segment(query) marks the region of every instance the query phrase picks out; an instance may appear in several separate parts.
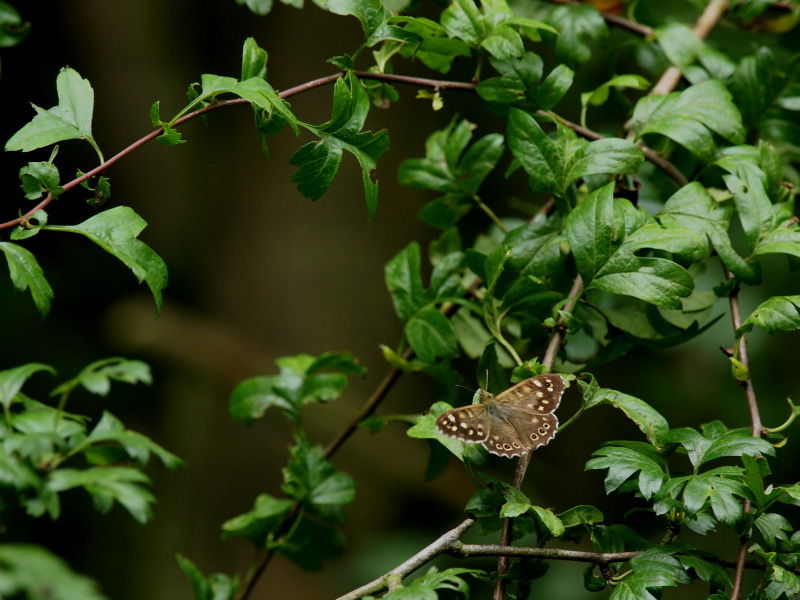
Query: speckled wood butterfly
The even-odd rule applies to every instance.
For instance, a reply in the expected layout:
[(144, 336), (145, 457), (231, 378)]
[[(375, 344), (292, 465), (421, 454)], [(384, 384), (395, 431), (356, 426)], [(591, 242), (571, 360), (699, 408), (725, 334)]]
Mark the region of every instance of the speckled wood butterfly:
[(526, 379), (494, 397), (484, 392), (478, 404), (453, 409), (442, 414), (436, 421), (437, 428), (445, 435), (473, 443), (482, 443), (489, 452), (505, 457), (520, 456), (550, 442), (558, 429), (558, 419), (553, 413), (558, 407), (565, 388), (562, 377), (555, 374), (547, 374)]

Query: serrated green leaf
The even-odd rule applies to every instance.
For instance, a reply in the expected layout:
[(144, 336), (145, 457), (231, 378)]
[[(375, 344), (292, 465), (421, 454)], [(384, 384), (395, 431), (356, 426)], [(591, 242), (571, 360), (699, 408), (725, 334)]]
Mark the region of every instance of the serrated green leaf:
[(268, 55), (266, 51), (258, 45), (254, 38), (248, 36), (243, 45), (241, 75), (241, 81), (247, 80), (253, 77), (258, 77), (266, 80)]
[(579, 380), (584, 396), (584, 405), (586, 409), (605, 404), (609, 404), (623, 411), (646, 435), (651, 444), (658, 446), (664, 444), (669, 427), (664, 417), (649, 405), (640, 399), (611, 389), (590, 386)]
[(689, 272), (671, 260), (654, 257), (641, 257), (634, 253), (641, 249), (642, 240), (630, 235), (642, 225), (631, 223), (632, 229), (627, 232), (621, 229), (620, 219), (626, 211), (630, 212), (630, 205), (624, 200), (615, 201), (612, 196), (613, 184), (609, 184), (594, 192), (572, 211), (567, 219), (566, 230), (578, 269), (588, 289), (594, 288), (608, 292), (636, 297), (655, 305), (673, 309), (681, 309), (681, 297), (689, 296), (694, 288), (694, 282)]
[(136, 238), (148, 224), (129, 207), (119, 206), (102, 212), (78, 225), (70, 226), (46, 226), (41, 229), (78, 233), (83, 235), (120, 260), (131, 270), (140, 282), (145, 281), (154, 297), (157, 311), (160, 312), (162, 301), (162, 291), (167, 285), (167, 268), (162, 259), (147, 245)]
[(97, 395), (106, 396), (110, 390), (111, 382), (118, 381), (131, 384), (142, 383), (151, 384), (152, 380), (149, 366), (145, 363), (137, 360), (130, 360), (118, 357), (96, 361), (84, 367), (76, 377), (61, 384), (51, 392), (51, 396), (61, 395), (69, 392), (79, 385), (83, 386), (86, 390)]
[(92, 496), (96, 509), (102, 512), (108, 511), (115, 501), (123, 505), (134, 518), (141, 523), (147, 522), (151, 515), (151, 506), (156, 500), (142, 485), (150, 483), (150, 479), (143, 473), (137, 469), (125, 467), (102, 467), (104, 468), (70, 469), (59, 469), (50, 474), (46, 483), (47, 488), (55, 492), (61, 492), (81, 486)]
[(751, 313), (737, 331), (737, 336), (743, 335), (756, 326), (771, 334), (777, 331), (793, 331), (800, 328), (800, 295), (796, 296), (775, 296), (763, 302)]
[(58, 74), (56, 81), (59, 104), (51, 109), (46, 110), (34, 105), (37, 114), (32, 120), (9, 139), (5, 147), (6, 151), (17, 150), (27, 152), (69, 139), (85, 139), (93, 146), (102, 160), (102, 156), (92, 136), (91, 127), (94, 99), (93, 90), (88, 80), (82, 78), (74, 69), (64, 68)]
[(692, 513), (700, 512), (708, 502), (715, 517), (726, 524), (731, 525), (742, 516), (742, 499), (752, 499), (750, 491), (740, 482), (718, 475), (713, 470), (690, 478), (683, 491), (683, 500), (687, 510)]
[(753, 437), (749, 430), (744, 428), (729, 431), (713, 440), (709, 446), (698, 459), (697, 466), (718, 458), (736, 456), (747, 454), (754, 456), (775, 456), (775, 448), (764, 439)]
[[(292, 181), (298, 184), (299, 191), (312, 200), (318, 200), (331, 184), (342, 160), (342, 154), (345, 149), (355, 156), (363, 172), (370, 177), (364, 180), (365, 184), (376, 185), (372, 173), (376, 167), (376, 161), (388, 150), (389, 138), (385, 130), (375, 133), (362, 130), (370, 105), (369, 98), (362, 84), (351, 70), (346, 77), (338, 79), (335, 85), (332, 116), (329, 121), (319, 126), (303, 125), (320, 137), (319, 141), (307, 144), (299, 149), (289, 160), (290, 164), (300, 168), (292, 177)], [(368, 200), (374, 192), (368, 186), (365, 190)]]
[(596, 469), (609, 469), (605, 481), (605, 489), (607, 494), (619, 488), (633, 473), (640, 472), (638, 488), (647, 500), (658, 490), (666, 479), (666, 475), (660, 465), (649, 457), (629, 448), (610, 446), (599, 449), (592, 454), (593, 458), (588, 461), (585, 468), (589, 470)]
[(56, 166), (50, 162), (29, 162), (27, 166), (20, 169), (21, 187), (25, 193), (25, 198), (32, 200), (41, 198), (46, 192), (51, 194), (54, 199), (58, 197), (64, 190), (60, 185), (60, 175)]
[(680, 562), (684, 569), (693, 569), (698, 578), (715, 586), (722, 587), (733, 584), (733, 579), (726, 569), (718, 563), (705, 560), (700, 556), (689, 554), (677, 554), (676, 557)]
[(677, 558), (673, 556), (671, 552), (663, 547), (659, 548), (657, 547), (645, 551), (637, 555), (631, 559), (629, 564), (637, 574), (645, 573), (654, 578), (659, 578), (665, 582), (659, 585), (674, 585), (678, 583), (686, 584), (691, 583), (691, 579), (686, 573), (683, 567)]
[(566, 64), (573, 68), (588, 61), (592, 51), (590, 42), (600, 44), (608, 37), (609, 31), (601, 15), (593, 6), (582, 5), (566, 5), (556, 6), (551, 9), (547, 22), (556, 28), (560, 34), (556, 43), (556, 51), (558, 62)]
[(39, 314), (45, 316), (49, 313), (50, 303), (53, 297), (53, 291), (45, 277), (42, 269), (32, 253), (17, 244), (6, 242), (0, 242), (0, 249), (5, 255), (8, 264), (12, 282), (17, 290), (22, 291), (29, 289)]
[(303, 438), (298, 438), (296, 444), (290, 448), (290, 460), (283, 470), (284, 482), (281, 489), (287, 496), (299, 502), (314, 514), (331, 523), (341, 525), (346, 524), (347, 518), (342, 506), (353, 502), (355, 498), (355, 482), (350, 476), (336, 469), (324, 456), (321, 446), (313, 446)]
[(766, 548), (773, 550), (777, 550), (777, 540), (788, 541), (788, 537), (787, 532), (792, 533), (794, 529), (793, 525), (783, 516), (776, 513), (761, 513), (755, 520), (755, 525), (762, 534)]

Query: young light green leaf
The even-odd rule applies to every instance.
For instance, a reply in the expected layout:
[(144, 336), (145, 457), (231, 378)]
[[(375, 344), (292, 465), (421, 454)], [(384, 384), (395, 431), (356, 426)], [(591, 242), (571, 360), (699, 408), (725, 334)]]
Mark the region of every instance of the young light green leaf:
[(58, 197), (64, 190), (60, 185), (60, 177), (59, 172), (56, 166), (50, 162), (31, 162), (20, 170), (21, 187), (25, 193), (25, 198), (32, 200), (39, 199), (46, 193), (51, 193), (54, 199)]
[(268, 54), (263, 48), (259, 47), (257, 43), (253, 37), (248, 37), (243, 44), (242, 56), (241, 81), (245, 81), (251, 78), (256, 77), (266, 80), (267, 74), (267, 68)]
[(32, 120), (9, 139), (5, 147), (6, 151), (19, 150), (26, 152), (70, 139), (84, 139), (91, 144), (103, 162), (102, 155), (92, 136), (91, 126), (94, 98), (93, 90), (88, 80), (84, 79), (72, 68), (63, 68), (58, 75), (56, 81), (59, 104), (51, 109), (46, 110), (34, 105), (37, 114)]
[(70, 226), (55, 226), (49, 225), (41, 228), (46, 230), (71, 232), (82, 234), (116, 257), (132, 270), (139, 282), (145, 281), (153, 294), (158, 312), (160, 312), (162, 301), (162, 291), (167, 283), (167, 268), (162, 259), (147, 245), (136, 238), (148, 224), (129, 207), (120, 206), (102, 212), (78, 225)]
[(29, 288), (38, 312), (44, 317), (49, 313), (50, 303), (53, 297), (53, 292), (39, 264), (32, 253), (17, 244), (6, 242), (0, 242), (0, 249), (5, 255), (9, 268), (11, 279), (16, 289), (21, 291)]

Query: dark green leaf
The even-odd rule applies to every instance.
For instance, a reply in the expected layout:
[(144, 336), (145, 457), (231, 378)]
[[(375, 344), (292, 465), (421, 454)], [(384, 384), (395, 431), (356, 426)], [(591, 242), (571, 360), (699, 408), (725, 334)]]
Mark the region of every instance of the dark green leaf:
[(243, 536), (250, 540), (259, 548), (263, 548), (268, 536), (276, 534), (282, 525), (293, 504), (292, 500), (276, 498), (268, 494), (261, 494), (256, 498), (253, 508), (246, 513), (236, 516), (222, 524), (222, 539), (227, 539), (234, 536)]
[(385, 265), (385, 278), (386, 284), (392, 298), (396, 313), (403, 322), (407, 322), (424, 304), (426, 300), (425, 291), (422, 283), (420, 250), (419, 243), (412, 242)]
[(49, 475), (46, 486), (55, 493), (78, 487), (82, 487), (92, 496), (96, 509), (103, 513), (109, 510), (115, 500), (123, 505), (138, 522), (143, 523), (149, 520), (151, 513), (151, 506), (155, 499), (141, 484), (150, 484), (150, 479), (139, 470), (126, 467), (103, 467), (105, 468), (69, 469), (59, 469)]
[(340, 555), (344, 547), (344, 536), (337, 530), (327, 525), (304, 517), (292, 531), (288, 540), (280, 540), (271, 546), (271, 548), (285, 555), (299, 565), (303, 569), (311, 571), (318, 571), (322, 569), (322, 561), (330, 558), (334, 558)]
[(116, 357), (93, 362), (84, 368), (76, 377), (61, 384), (51, 392), (51, 396), (61, 395), (69, 392), (79, 385), (83, 386), (86, 390), (97, 395), (106, 396), (110, 390), (111, 382), (118, 381), (131, 384), (141, 383), (152, 384), (152, 378), (149, 366), (144, 362)]
[(404, 331), (409, 343), (421, 361), (425, 363), (433, 363), (438, 358), (452, 358), (458, 355), (458, 347), (456, 334), (452, 324), (449, 319), (433, 306), (427, 306), (416, 312), (406, 323)]
[(586, 409), (605, 404), (609, 404), (623, 411), (646, 435), (651, 444), (658, 446), (662, 445), (669, 430), (668, 424), (662, 415), (645, 402), (635, 397), (610, 389), (590, 386), (579, 380), (578, 382), (584, 394), (584, 405)]
[(788, 541), (788, 537), (787, 532), (791, 533), (795, 530), (792, 525), (786, 518), (779, 514), (775, 513), (761, 513), (755, 520), (755, 524), (763, 536), (766, 548), (773, 550), (777, 550), (777, 540)]
[(548, 22), (557, 28), (560, 34), (556, 44), (558, 62), (562, 62), (574, 68), (590, 59), (592, 50), (590, 42), (600, 44), (608, 37), (609, 31), (600, 13), (592, 6), (582, 4), (580, 5), (562, 5), (552, 8)]
[(47, 226), (42, 229), (71, 232), (82, 234), (116, 257), (129, 267), (140, 282), (145, 281), (153, 294), (157, 309), (160, 313), (162, 302), (162, 291), (167, 283), (167, 268), (162, 259), (147, 245), (136, 238), (148, 224), (129, 207), (120, 206), (102, 212), (78, 225), (70, 226)]
[(634, 450), (615, 446), (608, 446), (594, 452), (591, 459), (586, 463), (586, 469), (609, 469), (605, 481), (605, 489), (607, 494), (617, 489), (634, 473), (640, 472), (638, 487), (644, 497), (648, 500), (660, 488), (666, 478), (666, 475), (660, 465), (649, 457)]
[(53, 297), (53, 292), (33, 254), (19, 245), (8, 242), (0, 242), (0, 249), (5, 255), (9, 268), (11, 279), (16, 289), (20, 291), (30, 289), (32, 297), (40, 315), (45, 316), (49, 313), (50, 303)]
[(289, 497), (301, 503), (312, 513), (331, 523), (341, 525), (348, 520), (342, 506), (353, 502), (355, 498), (355, 483), (349, 475), (339, 471), (324, 457), (321, 446), (313, 446), (303, 438), (298, 438), (296, 445), (290, 448), (290, 459), (288, 465), (283, 470), (284, 481), (282, 489)]
[(292, 181), (298, 184), (299, 191), (312, 200), (318, 200), (331, 184), (340, 166), (343, 151), (346, 150), (356, 157), (364, 174), (369, 177), (363, 180), (367, 186), (365, 190), (368, 200), (374, 192), (372, 174), (376, 167), (376, 162), (388, 149), (389, 139), (385, 130), (375, 134), (368, 131), (360, 131), (364, 124), (370, 105), (369, 98), (363, 86), (351, 70), (347, 77), (337, 80), (334, 90), (332, 116), (329, 121), (319, 126), (304, 125), (320, 137), (319, 141), (307, 144), (299, 149), (290, 159), (290, 164), (300, 168), (292, 177)]

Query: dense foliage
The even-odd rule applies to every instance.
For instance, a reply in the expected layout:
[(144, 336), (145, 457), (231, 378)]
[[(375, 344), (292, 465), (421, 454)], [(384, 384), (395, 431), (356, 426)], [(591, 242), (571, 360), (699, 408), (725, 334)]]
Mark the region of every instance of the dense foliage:
[[(357, 161), (368, 218), (380, 211), (378, 171), (392, 132), (371, 130), (367, 120), (373, 107), (391, 108), (409, 84), (436, 110), (458, 105), (454, 90), (480, 97), (484, 119), (474, 124), (451, 109), (441, 128), (429, 134), (423, 156), (402, 162), (398, 181), (428, 197), (418, 217), (440, 233), (427, 250), (412, 240), (385, 265), (385, 283), (403, 332), (398, 344), (381, 346), (390, 372), (352, 421), (327, 447), (312, 440), (304, 425), (304, 411), (343, 396), (350, 378), (367, 374), (355, 356), (344, 351), (277, 359), (277, 372), (244, 380), (230, 393), (229, 416), (249, 426), (282, 413), (293, 438), (282, 474), (282, 496), (260, 493), (249, 511), (222, 523), (222, 538), (243, 537), (255, 546), (255, 562), (239, 574), (203, 574), (186, 551), (177, 558), (198, 600), (250, 597), (256, 582), (268, 579), (271, 558), (280, 553), (305, 569), (318, 570), (345, 549), (346, 507), (356, 498), (356, 480), (333, 465), (332, 456), (359, 426), (379, 433), (388, 421), (375, 413), (403, 373), (425, 373), (441, 395), (425, 414), (408, 418), (408, 435), (431, 444), (426, 479), (440, 477), (453, 454), (469, 472), (477, 489), (459, 526), (430, 531), (438, 539), (396, 569), (343, 597), (434, 598), (439, 594), (528, 598), (553, 559), (587, 563), (583, 585), (617, 600), (653, 599), (668, 587), (702, 583), (704, 597), (772, 599), (800, 595), (800, 482), (772, 479), (771, 468), (800, 410), (789, 400), (785, 424), (761, 423), (763, 402), (753, 387), (746, 338), (756, 328), (770, 333), (800, 330), (800, 296), (785, 288), (743, 313), (740, 297), (782, 286), (762, 264), (768, 255), (779, 255), (793, 272), (800, 264), (800, 225), (794, 204), (800, 158), (798, 59), (786, 50), (800, 11), (797, 2), (693, 2), (674, 14), (655, 2), (566, 3), (454, 0), (447, 6), (373, 0), (317, 1), (328, 12), (358, 18), (364, 38), (343, 41), (342, 54), (329, 60), (341, 72), (279, 92), (268, 80), (267, 53), (253, 37), (244, 41), (240, 77), (205, 74), (188, 88), (188, 105), (169, 117), (155, 101), (149, 112), (155, 131), (107, 161), (92, 133), (94, 90), (76, 64), (55, 75), (58, 104), (37, 114), (5, 143), (6, 152), (53, 148), (49, 160), (28, 162), (19, 172), (23, 197), (38, 204), (2, 225), (9, 235), (0, 243), (14, 288), (29, 292), (38, 313), (46, 317), (55, 296), (46, 274), (27, 244), (31, 238), (65, 231), (81, 234), (123, 263), (149, 289), (160, 312), (168, 267), (155, 250), (137, 238), (147, 224), (130, 206), (115, 206), (107, 168), (152, 139), (169, 147), (184, 143), (183, 123), (238, 104), (250, 104), (265, 156), (272, 137), (283, 131), (314, 136), (291, 156), (297, 190), (312, 201), (325, 195), (345, 159)], [(151, 372), (140, 360), (99, 359), (52, 391), (52, 401), (34, 400), (21, 391), (29, 378), (51, 368), (43, 364), (9, 365), (0, 374), (2, 508), (57, 520), (62, 492), (82, 487), (101, 513), (119, 503), (141, 523), (149, 519), (153, 497), (142, 469), (152, 452), (170, 469), (182, 464), (178, 458), (106, 411), (96, 420), (64, 410), (76, 389), (106, 396), (113, 382), (150, 383)], [(477, 382), (497, 394), (517, 381), (556, 372), (583, 398), (578, 412), (562, 419), (561, 432), (608, 404), (642, 430), (635, 440), (608, 435), (601, 447), (586, 448), (585, 469), (605, 472), (605, 492), (633, 510), (618, 521), (578, 496), (570, 507), (540, 507), (522, 491), (531, 452), (516, 460), (512, 482), (494, 476), (500, 460), (481, 447), (443, 436), (434, 421), (457, 401), (456, 384)], [(726, 415), (688, 427), (671, 427), (658, 405), (599, 382), (598, 366), (627, 361), (637, 350), (681, 347), (702, 337), (720, 319), (728, 322), (730, 376), (741, 388), (750, 423), (731, 422)], [(0, 544), (0, 596), (35, 598), (104, 598), (93, 583), (40, 546)], [(48, 205), (80, 186), (90, 191), (96, 214), (77, 224), (50, 222)], [(321, 84), (333, 88), (329, 121), (318, 125), (303, 122), (288, 99)], [(57, 166), (62, 141), (86, 141), (96, 153), (98, 166), (68, 179)], [(0, 2), (1, 46), (23, 43), (28, 27), (12, 7)], [(608, 77), (588, 87), (581, 71), (601, 55)], [(748, 38), (752, 51), (712, 35), (722, 26)], [(442, 569), (425, 565), (442, 553), (465, 559), (462, 566)], [(499, 556), (494, 572), (471, 567), (472, 556)], [(236, 0), (259, 15), (271, 12), (272, 1)], [(429, 70), (431, 80), (399, 74), (413, 61)], [(643, 511), (659, 535), (653, 536), (628, 521)], [(478, 528), (487, 544), (465, 544), (461, 535)], [(715, 535), (737, 541), (717, 555)], [(787, 370), (798, 360), (784, 356)], [(662, 386), (676, 385), (665, 373)]]

